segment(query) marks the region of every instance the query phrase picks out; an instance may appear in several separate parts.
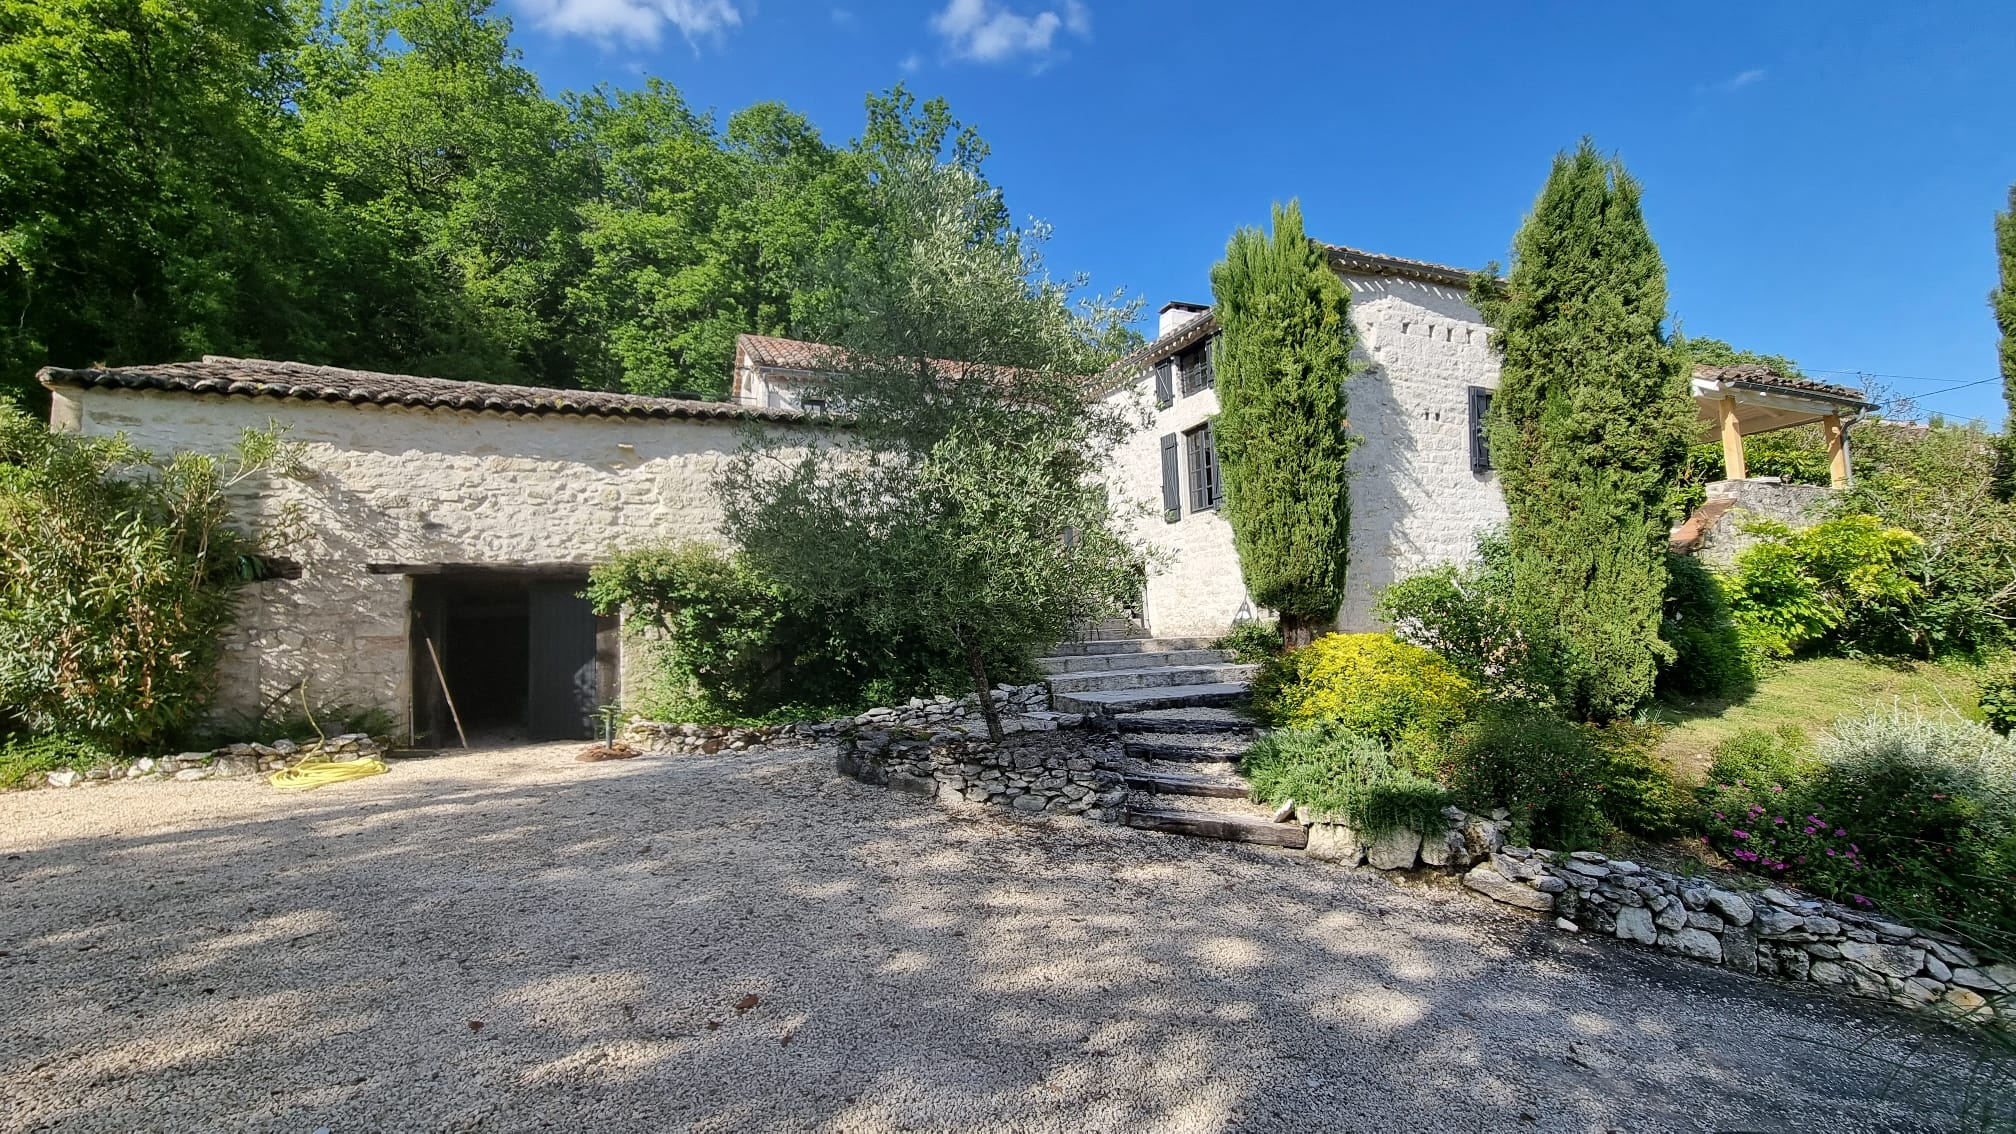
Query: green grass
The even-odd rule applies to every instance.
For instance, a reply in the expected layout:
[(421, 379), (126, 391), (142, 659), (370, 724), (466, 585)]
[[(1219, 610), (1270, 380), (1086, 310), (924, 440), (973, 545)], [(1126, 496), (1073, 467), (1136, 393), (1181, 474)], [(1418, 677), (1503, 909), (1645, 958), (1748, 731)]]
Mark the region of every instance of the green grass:
[(89, 744), (60, 737), (33, 737), (25, 735), (0, 735), (0, 790), (38, 786), (47, 773), (67, 769), (81, 770), (110, 759), (109, 755)]
[(1964, 665), (1887, 660), (1879, 662), (1839, 658), (1815, 658), (1784, 663), (1761, 679), (1752, 695), (1735, 702), (1708, 701), (1661, 704), (1661, 716), (1673, 725), (1660, 747), (1660, 754), (1682, 782), (1702, 782), (1715, 746), (1742, 728), (1774, 729), (1789, 723), (1815, 737), (1835, 720), (1861, 712), (1866, 707), (1898, 704), (1934, 715), (1953, 710), (1972, 719), (1981, 719), (1977, 698), (1978, 669)]

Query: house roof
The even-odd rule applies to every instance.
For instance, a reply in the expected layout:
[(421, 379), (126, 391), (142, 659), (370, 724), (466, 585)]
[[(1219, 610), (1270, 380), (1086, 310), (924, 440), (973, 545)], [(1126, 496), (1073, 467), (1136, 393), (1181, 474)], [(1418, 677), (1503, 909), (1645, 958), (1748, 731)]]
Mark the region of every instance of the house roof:
[[(1409, 278), (1451, 287), (1467, 288), (1474, 274), (1470, 269), (1386, 255), (1338, 245), (1325, 245), (1329, 261), (1335, 271), (1349, 274)], [(1202, 308), (1199, 313), (1109, 367), (1100, 377), (1099, 388), (1110, 390), (1122, 382), (1131, 380), (1138, 372), (1201, 341), (1217, 331), (1214, 308)], [(1163, 310), (1171, 306), (1192, 307), (1188, 304), (1169, 304)]]
[(1866, 408), (1875, 408), (1865, 392), (1858, 389), (1783, 375), (1762, 364), (1749, 363), (1724, 366), (1695, 365), (1693, 372), (1694, 379), (1743, 387), (1817, 396), (1827, 400), (1847, 403)]
[(459, 381), (275, 361), (207, 356), (198, 361), (137, 366), (70, 369), (45, 366), (37, 375), (44, 386), (281, 398), (335, 403), (492, 412), (531, 416), (547, 415), (647, 419), (800, 421), (806, 416), (795, 411), (769, 410), (703, 400)]
[(824, 369), (835, 348), (822, 344), (770, 336), (744, 333), (737, 336), (738, 349), (755, 365), (766, 368), (816, 373)]

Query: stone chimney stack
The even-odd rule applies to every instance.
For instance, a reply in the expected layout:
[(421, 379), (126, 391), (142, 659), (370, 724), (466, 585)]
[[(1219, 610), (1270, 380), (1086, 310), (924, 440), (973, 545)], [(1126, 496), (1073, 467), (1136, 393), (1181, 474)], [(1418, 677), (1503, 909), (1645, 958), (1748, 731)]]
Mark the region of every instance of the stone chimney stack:
[(1157, 337), (1165, 335), (1196, 316), (1210, 309), (1209, 305), (1178, 301), (1169, 301), (1160, 310)]

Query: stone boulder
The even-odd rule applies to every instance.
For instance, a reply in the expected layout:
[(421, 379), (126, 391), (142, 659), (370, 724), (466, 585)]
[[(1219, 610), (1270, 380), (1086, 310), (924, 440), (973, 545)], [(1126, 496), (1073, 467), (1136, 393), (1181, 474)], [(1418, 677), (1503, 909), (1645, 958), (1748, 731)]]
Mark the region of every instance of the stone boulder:
[(1508, 879), (1487, 865), (1474, 868), (1464, 875), (1464, 885), (1498, 902), (1540, 912), (1552, 912), (1555, 902), (1555, 895), (1538, 892), (1527, 885)]
[(1358, 833), (1351, 827), (1338, 823), (1317, 822), (1309, 828), (1305, 854), (1317, 860), (1355, 866), (1364, 861), (1366, 848)]
[(1382, 834), (1367, 847), (1367, 860), (1371, 866), (1383, 870), (1410, 869), (1415, 865), (1420, 853), (1423, 837), (1420, 832), (1404, 828), (1397, 828)]

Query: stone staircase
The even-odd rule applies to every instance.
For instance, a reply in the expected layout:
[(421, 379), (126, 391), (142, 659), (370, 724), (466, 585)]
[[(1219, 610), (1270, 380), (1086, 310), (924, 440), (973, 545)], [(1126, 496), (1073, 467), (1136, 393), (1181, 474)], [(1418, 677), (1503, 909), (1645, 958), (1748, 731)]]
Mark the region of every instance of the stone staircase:
[(1229, 653), (1209, 648), (1209, 638), (1151, 638), (1144, 629), (1124, 622), (1106, 622), (1085, 629), (1082, 640), (1058, 644), (1039, 664), (1048, 676), (1053, 710), (1107, 719), (1121, 713), (1170, 708), (1227, 705), (1245, 698), (1255, 666), (1231, 663)]
[(1122, 740), (1122, 776), (1128, 791), (1122, 821), (1133, 827), (1201, 837), (1302, 849), (1306, 843), (1306, 830), (1298, 821), (1276, 822), (1273, 810), (1250, 800), (1250, 785), (1236, 768), (1240, 754), (1256, 735), (1252, 724), (1229, 710), (1207, 707), (1183, 707), (1123, 713), (1112, 718)]

